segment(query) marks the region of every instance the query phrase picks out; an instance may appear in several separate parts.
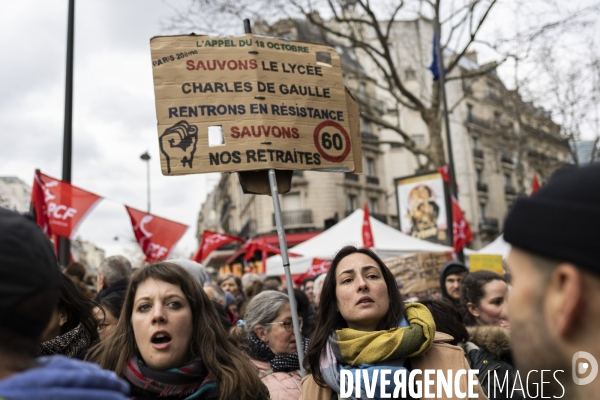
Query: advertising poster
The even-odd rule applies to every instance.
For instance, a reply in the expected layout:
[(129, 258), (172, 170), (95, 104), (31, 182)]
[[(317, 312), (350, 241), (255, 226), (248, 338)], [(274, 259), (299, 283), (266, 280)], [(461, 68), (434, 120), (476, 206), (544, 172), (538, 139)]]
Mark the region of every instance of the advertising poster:
[(436, 172), (417, 175), (395, 179), (398, 210), (401, 232), (416, 238), (440, 244), (452, 246), (448, 232), (448, 216), (444, 183), (440, 174)]

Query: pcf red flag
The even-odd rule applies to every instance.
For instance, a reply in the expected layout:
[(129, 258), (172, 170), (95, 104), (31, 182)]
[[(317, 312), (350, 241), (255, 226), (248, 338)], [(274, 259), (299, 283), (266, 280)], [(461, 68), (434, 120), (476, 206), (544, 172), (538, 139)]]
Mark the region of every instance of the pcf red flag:
[(245, 242), (241, 238), (225, 234), (211, 231), (204, 231), (199, 249), (193, 258), (194, 261), (201, 263), (205, 259), (206, 259), (211, 252), (228, 243), (235, 242)]
[(166, 259), (174, 246), (180, 239), (188, 228), (188, 226), (150, 214), (125, 206), (130, 217), (134, 233), (137, 241), (146, 257), (144, 261), (149, 262)]
[(66, 182), (53, 178), (36, 170), (31, 195), (31, 201), (36, 213), (36, 222), (43, 230), (48, 235), (56, 235), (71, 238), (74, 233), (81, 222), (102, 197), (76, 187)]
[(363, 221), (362, 230), (363, 246), (366, 248), (370, 248), (374, 247), (374, 240), (372, 232), (370, 223), (370, 219), (368, 206), (365, 202), (364, 209), (364, 217)]

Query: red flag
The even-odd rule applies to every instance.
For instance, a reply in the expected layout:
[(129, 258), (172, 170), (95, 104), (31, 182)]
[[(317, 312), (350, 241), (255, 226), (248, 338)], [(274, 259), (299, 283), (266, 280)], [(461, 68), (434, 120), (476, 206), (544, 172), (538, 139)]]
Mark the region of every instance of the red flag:
[(245, 242), (241, 238), (225, 234), (211, 231), (204, 231), (201, 241), (200, 247), (195, 255), (194, 254), (193, 260), (200, 263), (205, 259), (206, 259), (211, 252), (228, 243), (235, 242)]
[(473, 239), (473, 235), (471, 229), (462, 212), (455, 198), (452, 198), (453, 231), (453, 245), (455, 252), (459, 251), (464, 247)]
[(149, 262), (166, 259), (174, 246), (184, 234), (188, 227), (185, 225), (150, 214), (125, 206), (130, 217), (134, 233), (137, 241), (146, 257), (144, 261)]
[(539, 190), (540, 186), (538, 179), (536, 174), (534, 174), (532, 186), (532, 189), (530, 195), (532, 195)]
[(370, 222), (368, 205), (365, 202), (364, 209), (364, 216), (362, 228), (362, 232), (363, 246), (366, 248), (370, 248), (374, 247), (374, 240), (371, 228)]
[(62, 236), (70, 239), (79, 225), (84, 218), (97, 202), (102, 199), (101, 197), (76, 187), (66, 182), (51, 177), (44, 174), (37, 170), (35, 173), (31, 197), (31, 201), (36, 213), (36, 222), (48, 236), (53, 235)]

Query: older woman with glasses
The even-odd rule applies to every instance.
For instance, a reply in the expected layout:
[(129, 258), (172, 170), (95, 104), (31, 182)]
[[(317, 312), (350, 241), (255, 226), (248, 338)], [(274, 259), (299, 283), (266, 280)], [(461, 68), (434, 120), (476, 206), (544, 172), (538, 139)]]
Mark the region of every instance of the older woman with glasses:
[[(246, 309), (245, 319), (238, 322), (238, 326), (232, 329), (231, 334), (258, 369), (261, 380), (267, 386), (272, 400), (298, 399), (301, 394), (299, 364), (291, 311), (288, 296), (276, 291), (264, 291), (252, 298)], [(300, 319), (300, 327), (302, 327), (302, 319)], [(305, 348), (308, 343), (305, 339)]]

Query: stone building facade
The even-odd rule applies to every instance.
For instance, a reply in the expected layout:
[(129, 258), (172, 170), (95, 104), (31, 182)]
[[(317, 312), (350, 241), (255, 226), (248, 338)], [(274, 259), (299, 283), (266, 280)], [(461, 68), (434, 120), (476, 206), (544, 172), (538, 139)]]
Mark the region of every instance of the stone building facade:
[[(549, 113), (523, 101), (517, 93), (506, 88), (493, 67), (478, 64), (476, 53), (471, 53), (459, 60), (459, 65), (448, 77), (446, 88), (450, 112), (451, 137), (459, 195), (459, 203), (474, 233), (474, 239), (469, 248), (478, 249), (493, 241), (501, 232), (504, 218), (517, 195), (528, 194), (535, 173), (542, 184), (555, 169), (569, 161), (569, 145), (560, 135), (560, 127), (551, 120)], [(394, 179), (414, 174), (420, 166), (415, 156), (400, 145), (401, 139), (398, 133), (361, 120), (363, 146), (363, 174), (298, 171), (294, 174), (291, 191), (281, 196), (283, 218), (286, 232), (322, 230), (367, 203), (372, 216), (398, 228), (398, 217)], [(276, 232), (271, 197), (243, 194), (237, 176), (224, 175), (201, 209), (198, 221), (198, 237), (206, 229), (253, 237)], [(340, 45), (335, 46), (342, 59), (345, 83), (359, 101), (378, 111), (386, 122), (401, 127), (418, 145), (427, 146), (429, 142), (427, 127), (418, 113), (393, 101), (382, 85), (372, 61), (358, 50)], [(430, 101), (432, 76), (429, 70), (433, 32), (431, 21), (419, 19), (395, 23), (391, 38), (391, 49), (404, 80), (406, 87), (426, 102)], [(303, 21), (285, 20), (276, 25), (278, 36), (298, 41), (323, 42), (322, 34)], [(449, 60), (453, 55), (449, 53), (444, 56)]]

